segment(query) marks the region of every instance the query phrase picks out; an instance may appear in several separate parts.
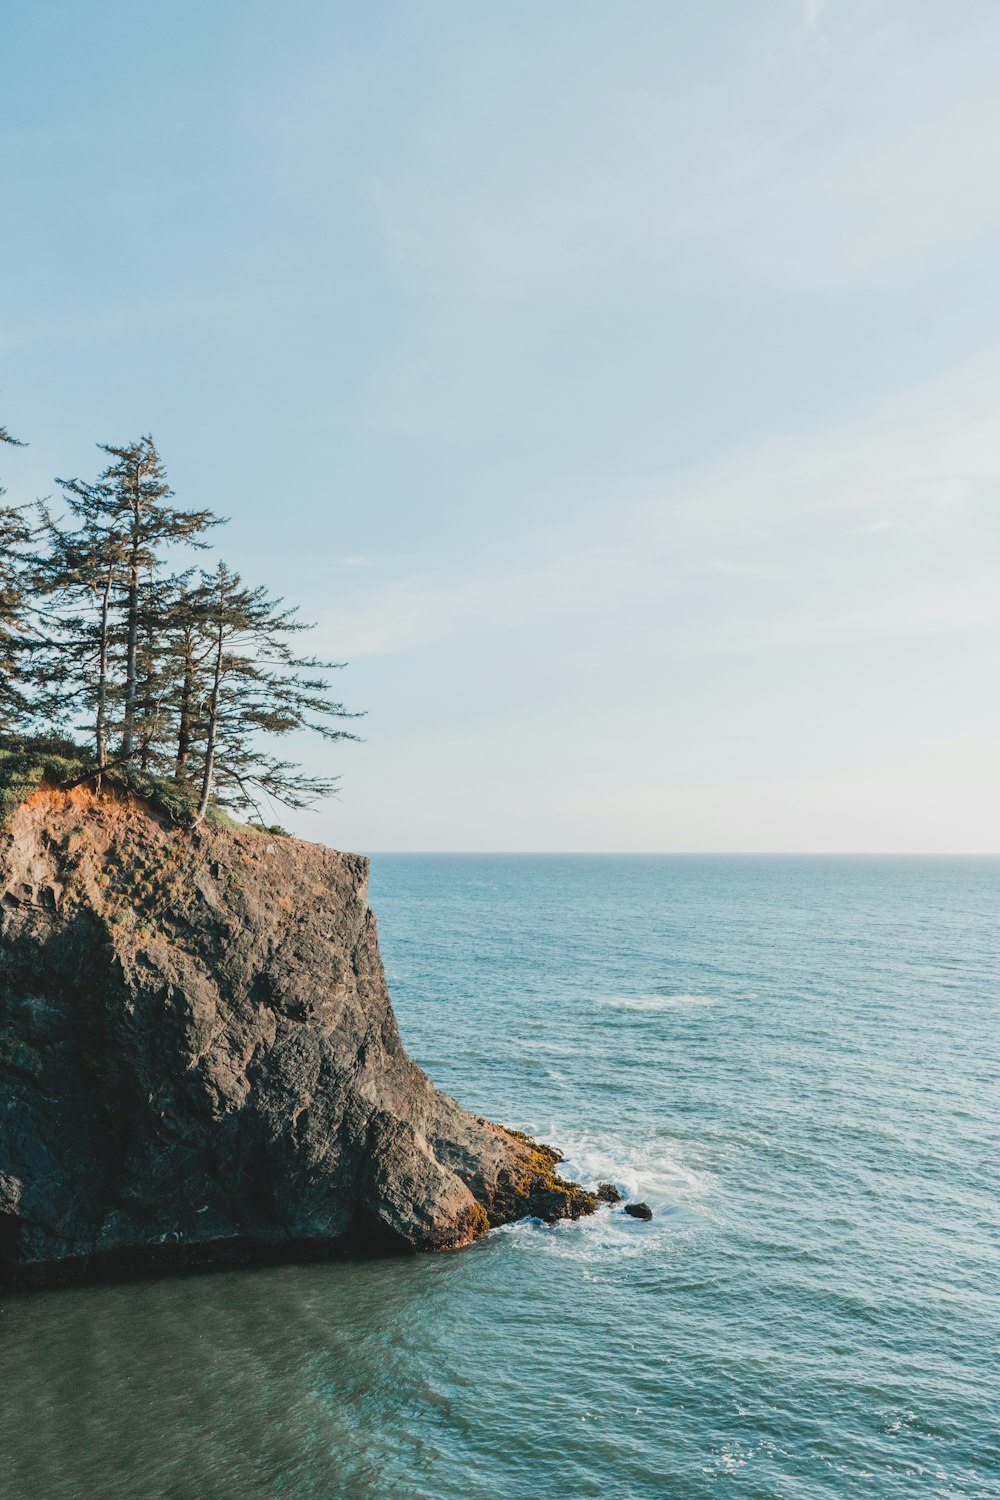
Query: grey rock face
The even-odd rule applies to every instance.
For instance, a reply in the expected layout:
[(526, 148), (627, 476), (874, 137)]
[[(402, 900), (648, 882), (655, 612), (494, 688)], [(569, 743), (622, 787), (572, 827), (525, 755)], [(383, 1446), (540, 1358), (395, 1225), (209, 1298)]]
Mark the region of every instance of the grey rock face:
[(40, 790), (17, 811), (0, 839), (0, 1284), (18, 1286), (203, 1264), (459, 1247), (493, 1226), (530, 1213), (551, 1219), (593, 1211), (595, 1198), (555, 1175), (558, 1153), (476, 1117), (435, 1089), (402, 1048), (382, 971), (363, 858), (246, 829), (182, 831), (131, 798)]

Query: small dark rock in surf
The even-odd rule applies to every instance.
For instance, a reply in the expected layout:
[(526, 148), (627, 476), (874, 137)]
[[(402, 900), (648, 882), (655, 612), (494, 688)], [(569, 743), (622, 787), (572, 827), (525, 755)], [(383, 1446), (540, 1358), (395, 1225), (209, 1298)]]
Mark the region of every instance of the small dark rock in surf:
[(614, 1204), (622, 1201), (622, 1195), (612, 1183), (601, 1182), (597, 1184), (596, 1195), (599, 1202)]
[(651, 1220), (653, 1217), (653, 1213), (649, 1205), (644, 1202), (626, 1204), (623, 1211), (634, 1218), (642, 1220)]

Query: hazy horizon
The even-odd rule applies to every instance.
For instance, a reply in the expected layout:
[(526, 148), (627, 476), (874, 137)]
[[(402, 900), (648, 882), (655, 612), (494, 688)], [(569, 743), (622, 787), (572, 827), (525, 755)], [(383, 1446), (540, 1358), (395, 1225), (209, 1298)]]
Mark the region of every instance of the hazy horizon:
[(982, 854), (1000, 851), (998, 658), (1000, 654), (1000, 205), (994, 161), (1000, 132), (1000, 10), (963, 0), (765, 0), (756, 6), (638, 2), (625, 13), (585, 0), (487, 10), (439, 0), (366, 7), (306, 0), (290, 14), (265, 3), (10, 3), (4, 17), (5, 274), (0, 292), (0, 422), (31, 446), (4, 454), (0, 478), (13, 502), (54, 492), (53, 475), (97, 475), (97, 444), (154, 433), (180, 503), (232, 517), (220, 547), (231, 563), (318, 620), (314, 649), (350, 662), (336, 684), (348, 707), (367, 709), (363, 745), (301, 750), (310, 768), (342, 771), (342, 797), (316, 813), (272, 815), (306, 837), (360, 852)]
[(676, 859), (726, 859), (879, 860), (999, 860), (1000, 853), (993, 851), (972, 852), (957, 850), (950, 851), (826, 850), (681, 850), (651, 850), (461, 849), (368, 849), (364, 851), (342, 851), (352, 853), (363, 852), (371, 859), (386, 857), (441, 858), (481, 858)]

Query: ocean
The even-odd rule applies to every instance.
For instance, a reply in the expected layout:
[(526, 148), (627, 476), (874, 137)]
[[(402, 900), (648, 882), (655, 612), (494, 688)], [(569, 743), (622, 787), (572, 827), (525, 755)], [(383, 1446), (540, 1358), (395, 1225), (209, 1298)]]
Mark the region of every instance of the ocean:
[(649, 1224), (607, 1210), (578, 1223), (510, 1225), (464, 1252), (435, 1257), (224, 1272), (35, 1294), (0, 1301), (0, 1493), (4, 1500), (315, 1497), (319, 1500), (576, 1500), (581, 1497), (890, 1500), (1000, 1497), (1000, 859), (658, 856), (378, 856), (373, 861), (371, 896), (401, 1033), (414, 1059), (467, 1107), (556, 1144), (580, 1181), (610, 1180), (655, 1211)]

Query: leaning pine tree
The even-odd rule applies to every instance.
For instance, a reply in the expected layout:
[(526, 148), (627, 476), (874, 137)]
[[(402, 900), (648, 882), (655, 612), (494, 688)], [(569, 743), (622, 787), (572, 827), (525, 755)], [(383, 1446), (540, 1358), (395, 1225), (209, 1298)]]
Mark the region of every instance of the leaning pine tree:
[(283, 737), (301, 730), (312, 730), (328, 741), (353, 740), (358, 737), (333, 722), (358, 717), (331, 699), (325, 674), (344, 665), (294, 655), (291, 640), (309, 626), (297, 619), (296, 611), (269, 597), (263, 588), (244, 587), (240, 576), (220, 562), (214, 573), (204, 574), (191, 602), (200, 613), (199, 633), (208, 650), (198, 657), (205, 688), (203, 719), (204, 742), (196, 822), (202, 821), (213, 799), (230, 806), (259, 812), (256, 799), (260, 793), (290, 808), (302, 808), (334, 792), (338, 779), (305, 776), (298, 765), (270, 755), (261, 742), (272, 736)]

